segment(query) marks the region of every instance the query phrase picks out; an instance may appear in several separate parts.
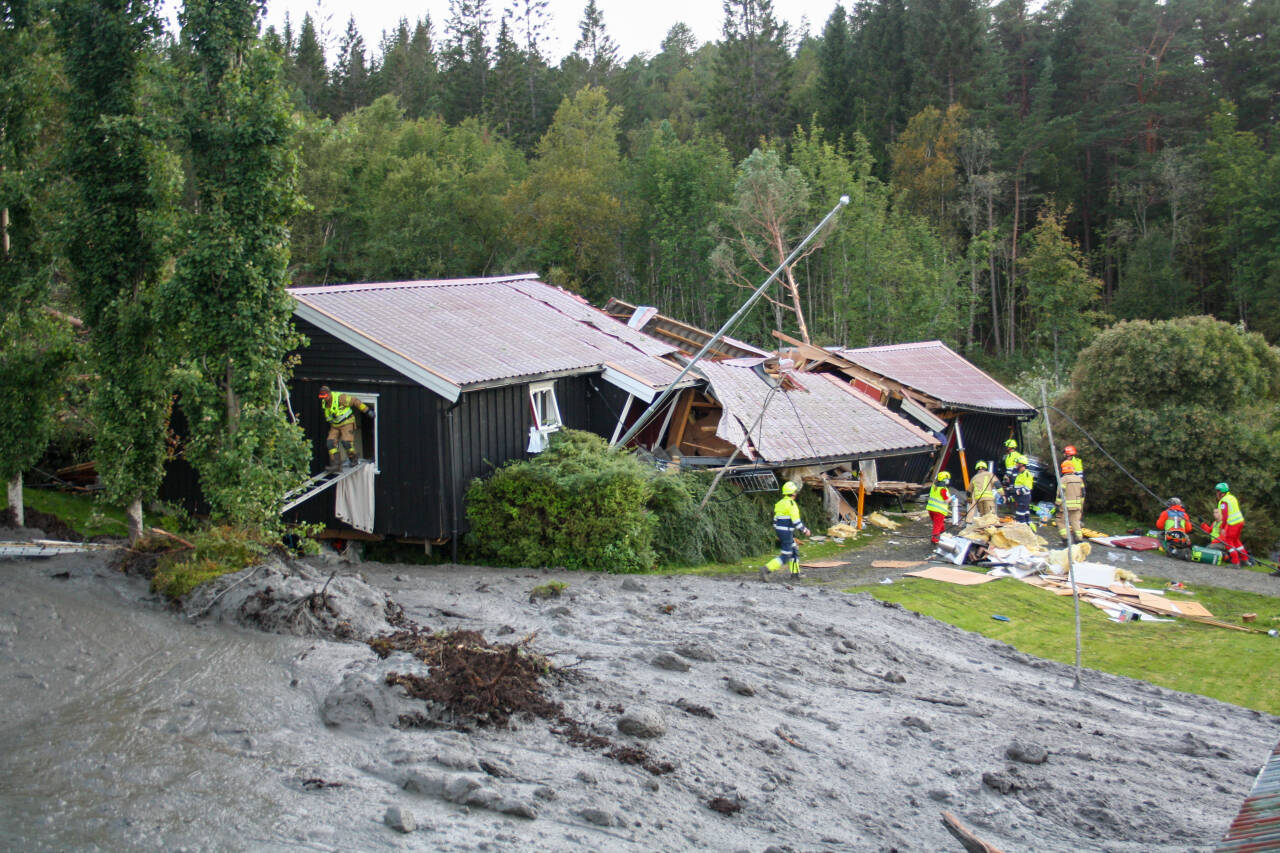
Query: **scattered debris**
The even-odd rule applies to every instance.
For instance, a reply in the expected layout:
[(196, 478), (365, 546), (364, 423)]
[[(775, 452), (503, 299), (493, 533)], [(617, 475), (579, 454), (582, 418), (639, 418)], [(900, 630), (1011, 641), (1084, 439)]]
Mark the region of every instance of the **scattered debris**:
[(891, 520), (883, 514), (879, 512), (875, 512), (865, 517), (865, 521), (887, 531), (896, 531), (902, 524)]
[(741, 810), (742, 806), (739, 802), (722, 797), (715, 797), (708, 802), (708, 807), (713, 810), (719, 813), (727, 816), (735, 814)]
[(553, 581), (542, 585), (537, 586), (530, 590), (529, 595), (529, 599), (530, 603), (545, 599), (558, 598), (562, 595), (563, 591), (568, 588), (568, 584), (560, 581)]

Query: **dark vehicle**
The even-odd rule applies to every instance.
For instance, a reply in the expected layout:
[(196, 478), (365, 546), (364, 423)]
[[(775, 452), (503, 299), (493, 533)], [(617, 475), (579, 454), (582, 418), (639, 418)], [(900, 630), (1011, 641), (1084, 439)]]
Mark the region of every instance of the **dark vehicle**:
[(1034, 481), (1032, 491), (1032, 502), (1037, 503), (1043, 501), (1054, 501), (1057, 493), (1057, 480), (1052, 467), (1036, 457), (1028, 456), (1028, 469), (1032, 473)]

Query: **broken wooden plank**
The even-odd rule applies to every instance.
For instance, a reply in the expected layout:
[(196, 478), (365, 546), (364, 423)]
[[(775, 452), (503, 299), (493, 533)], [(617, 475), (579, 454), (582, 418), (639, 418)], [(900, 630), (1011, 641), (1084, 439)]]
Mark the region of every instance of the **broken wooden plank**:
[(999, 849), (981, 840), (967, 828), (953, 815), (949, 812), (943, 811), (942, 816), (943, 824), (950, 834), (957, 839), (968, 853), (1003, 853)]

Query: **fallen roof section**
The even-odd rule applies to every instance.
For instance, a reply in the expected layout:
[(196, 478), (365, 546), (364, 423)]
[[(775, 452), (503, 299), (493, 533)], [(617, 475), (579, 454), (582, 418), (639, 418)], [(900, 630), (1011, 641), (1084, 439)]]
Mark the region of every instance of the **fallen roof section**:
[(939, 340), (881, 346), (834, 349), (837, 354), (860, 367), (929, 396), (950, 408), (1030, 417), (1036, 415), (1036, 409), (983, 371)]
[(700, 362), (695, 369), (708, 380), (708, 391), (724, 409), (715, 435), (741, 448), (746, 457), (775, 465), (796, 465), (874, 458), (932, 451), (939, 443), (937, 439), (854, 390), (844, 381), (825, 374), (799, 374), (784, 370), (788, 389), (771, 393), (773, 386), (761, 369), (765, 359), (736, 359), (722, 362)]
[(355, 284), (291, 288), (296, 315), (452, 401), (463, 391), (518, 381), (603, 371), (605, 379), (632, 393), (648, 398), (675, 379), (680, 369), (665, 357), (675, 354), (676, 348), (620, 323), (576, 295), (541, 282), (532, 274), (498, 277)]
[[(624, 323), (672, 346), (688, 357), (693, 357), (712, 339), (712, 333), (659, 313), (656, 308), (649, 306), (636, 306), (612, 297), (605, 305), (603, 310), (611, 316)], [(770, 353), (745, 342), (724, 335), (707, 354), (711, 359), (769, 357)]]

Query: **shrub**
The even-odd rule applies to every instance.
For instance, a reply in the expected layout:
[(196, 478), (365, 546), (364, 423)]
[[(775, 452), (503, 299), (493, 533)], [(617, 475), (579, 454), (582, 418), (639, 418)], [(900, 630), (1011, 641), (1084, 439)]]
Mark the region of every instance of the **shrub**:
[[(1275, 492), (1280, 464), (1280, 353), (1260, 336), (1205, 316), (1157, 322), (1123, 322), (1104, 331), (1078, 358), (1069, 390), (1058, 405), (1080, 422), (1128, 471), (1163, 497), (1179, 494), (1193, 514), (1207, 519), (1215, 500), (1214, 484), (1225, 479), (1246, 513), (1245, 542), (1265, 553), (1276, 539), (1280, 498)], [(1140, 518), (1154, 518), (1159, 505), (1099, 454), (1089, 455), (1086, 439), (1067, 424), (1053, 422), (1059, 447), (1074, 442), (1086, 457), (1090, 509), (1109, 509)]]
[(545, 566), (623, 572), (645, 571), (654, 565), (653, 536), (655, 519), (646, 507), (652, 494), (651, 475), (631, 454), (610, 452), (602, 437), (572, 429), (553, 434), (550, 447), (530, 460), (510, 462), (496, 470), (490, 477), (473, 481), (467, 493), (467, 515), (472, 527), (468, 542), (479, 556), (506, 565)]
[(152, 589), (174, 599), (179, 599), (198, 586), (222, 575), (237, 572), (260, 561), (269, 550), (273, 541), (268, 534), (261, 534), (256, 531), (226, 526), (215, 526), (190, 535), (194, 549), (172, 553), (161, 558), (152, 579)]
[(712, 473), (686, 472), (655, 478), (653, 498), (650, 505), (657, 517), (657, 532), (654, 546), (660, 563), (669, 566), (691, 566), (711, 562), (731, 562), (769, 550), (776, 541), (772, 526), (772, 507), (778, 496), (770, 493), (743, 494), (735, 487), (722, 481), (706, 506), (700, 510), (698, 506), (713, 478)]

